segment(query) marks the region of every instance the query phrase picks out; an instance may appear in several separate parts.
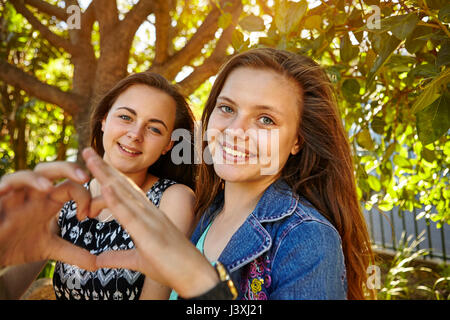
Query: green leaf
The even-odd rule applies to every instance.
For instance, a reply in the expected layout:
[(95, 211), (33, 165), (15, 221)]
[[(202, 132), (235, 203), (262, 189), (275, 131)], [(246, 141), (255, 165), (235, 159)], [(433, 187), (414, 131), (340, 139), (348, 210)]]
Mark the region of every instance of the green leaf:
[(441, 47), (437, 55), (436, 61), (436, 65), (438, 68), (442, 66), (446, 66), (446, 65), (450, 64), (450, 40), (446, 41), (444, 41), (441, 45)]
[(382, 44), (382, 46), (379, 55), (375, 61), (373, 67), (371, 68), (367, 77), (367, 87), (370, 87), (377, 74), (382, 66), (386, 63), (393, 53), (397, 48), (401, 42), (399, 39), (393, 36), (387, 36), (386, 42)]
[(231, 13), (228, 13), (228, 12), (221, 15), (218, 20), (218, 27), (224, 29), (226, 29), (232, 22), (233, 17), (232, 17)]
[(378, 202), (377, 207), (383, 211), (387, 212), (393, 209), (393, 205), (392, 201), (386, 200), (380, 200), (382, 201)]
[(448, 0), (427, 0), (426, 2), (429, 8), (434, 9), (440, 9), (444, 7), (444, 6), (448, 4)]
[(407, 38), (405, 42), (405, 47), (408, 51), (409, 53), (413, 54), (417, 52), (425, 46), (427, 42), (427, 36), (430, 37), (434, 34), (434, 29), (430, 27), (426, 26), (416, 26), (413, 31)]
[(416, 114), (432, 103), (439, 97), (439, 90), (441, 85), (446, 85), (450, 80), (450, 69), (446, 69), (442, 74), (427, 85), (420, 95), (416, 100), (412, 107), (412, 112)]
[(353, 79), (346, 79), (343, 83), (341, 89), (345, 99), (349, 102), (351, 103), (355, 103), (360, 100), (360, 96), (359, 92), (360, 90), (360, 86), (359, 82), (355, 79), (351, 78)]
[(403, 16), (403, 18), (398, 20), (400, 20), (398, 24), (394, 25), (391, 30), (394, 35), (395, 36), (400, 40), (405, 40), (412, 32), (417, 24), (419, 20), (418, 16), (414, 13), (410, 13), (410, 14)]
[(447, 92), (437, 99), (429, 106), (416, 114), (416, 122), (418, 135), (423, 144), (426, 145), (433, 142), (441, 137), (450, 127), (450, 94)]
[(379, 178), (372, 175), (369, 175), (368, 177), (368, 181), (369, 185), (374, 191), (379, 192), (381, 189), (381, 184)]
[(394, 154), (393, 160), (394, 164), (402, 168), (411, 168), (412, 166), (410, 160), (400, 155), (396, 154), (395, 156)]
[(373, 131), (380, 135), (384, 133), (384, 128), (386, 124), (386, 123), (383, 116), (382, 115), (380, 116), (375, 116), (372, 121), (371, 123), (371, 127)]
[(446, 23), (450, 23), (450, 3), (449, 3), (439, 11), (438, 16), (438, 17), (442, 22)]
[(359, 48), (356, 46), (352, 45), (351, 41), (348, 34), (347, 33), (341, 38), (340, 43), (340, 52), (341, 60), (344, 62), (348, 62), (353, 59), (357, 57), (359, 52)]
[(436, 160), (436, 156), (433, 150), (430, 150), (426, 148), (423, 148), (421, 152), (421, 157), (427, 161), (431, 163), (435, 160)]
[(383, 157), (383, 162), (385, 161), (389, 161), (390, 158), (395, 150), (396, 146), (396, 144), (394, 141), (393, 143), (388, 146), (390, 147), (387, 147), (385, 153)]
[(249, 40), (244, 41), (244, 38), (243, 33), (236, 29), (233, 32), (231, 42), (232, 47), (238, 52), (240, 52), (248, 48), (249, 44)]
[(286, 0), (281, 0), (276, 4), (275, 15), (275, 22), (276, 26), (280, 32), (284, 34), (288, 34), (293, 31), (297, 28), (302, 18), (306, 11), (308, 6), (307, 1), (303, 0), (299, 2), (294, 2)]
[(388, 17), (380, 21), (380, 29), (371, 29), (367, 26), (364, 27), (363, 30), (371, 32), (380, 34), (389, 31), (396, 37), (400, 40), (405, 40), (413, 31), (415, 27), (419, 21), (419, 19), (416, 13), (412, 13), (408, 14)]
[(245, 30), (250, 32), (259, 31), (264, 31), (265, 27), (264, 20), (260, 17), (254, 15), (250, 15), (245, 17), (239, 21), (239, 25)]
[(370, 133), (368, 129), (364, 129), (357, 134), (357, 141), (358, 145), (370, 151), (371, 151), (375, 148), (375, 144), (371, 137)]
[(314, 15), (307, 17), (305, 20), (303, 27), (307, 29), (312, 29), (321, 30), (322, 18), (321, 16), (317, 15)]

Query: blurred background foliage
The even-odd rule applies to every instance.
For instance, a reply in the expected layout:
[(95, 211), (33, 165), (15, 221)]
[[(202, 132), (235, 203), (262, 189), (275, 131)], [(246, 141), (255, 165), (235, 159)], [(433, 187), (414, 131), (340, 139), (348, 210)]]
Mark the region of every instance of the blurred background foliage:
[[(259, 46), (275, 47), (311, 56), (325, 68), (336, 89), (343, 121), (355, 151), (355, 162), (359, 196), (367, 209), (375, 208), (381, 212), (389, 211), (396, 205), (403, 211), (421, 210), (420, 217), (427, 217), (441, 224), (450, 222), (449, 162), (450, 158), (450, 94), (448, 90), (450, 82), (450, 3), (446, 0), (382, 0), (328, 1), (242, 0), (238, 19), (233, 18), (233, 13), (226, 10), (233, 5), (228, 1), (185, 0), (172, 0), (168, 15), (172, 26), (166, 29), (169, 41), (166, 52), (168, 57), (174, 56), (196, 35), (212, 10), (219, 10), (214, 39), (205, 41), (200, 54), (187, 63), (171, 80), (180, 84), (212, 56), (222, 33), (232, 27), (232, 35), (226, 46), (227, 56)], [(80, 141), (73, 119), (74, 115), (57, 105), (40, 100), (27, 93), (26, 86), (11, 85), (0, 69), (0, 175), (20, 169), (31, 168), (40, 161), (75, 159)], [(72, 90), (74, 68), (68, 53), (52, 45), (8, 2), (0, 1), (0, 59), (17, 67), (41, 81), (65, 91)], [(129, 53), (127, 74), (151, 69), (155, 58), (155, 14), (151, 13), (136, 32)], [(214, 78), (213, 75), (187, 93), (196, 116), (200, 115)], [(54, 33), (63, 36), (69, 33), (62, 23), (53, 16), (30, 8), (36, 17)], [(101, 56), (100, 25), (95, 21), (90, 32), (92, 48), (97, 59)], [(135, 0), (116, 0), (119, 21), (137, 4)], [(46, 3), (62, 8), (68, 7), (65, 1), (50, 0)], [(79, 1), (79, 5), (84, 9), (91, 1)]]

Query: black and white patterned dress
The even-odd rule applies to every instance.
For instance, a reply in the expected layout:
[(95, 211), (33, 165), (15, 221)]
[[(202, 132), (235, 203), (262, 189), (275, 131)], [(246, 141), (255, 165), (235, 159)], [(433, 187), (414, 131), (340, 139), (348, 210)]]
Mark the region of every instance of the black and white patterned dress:
[[(56, 298), (60, 300), (138, 300), (144, 283), (145, 276), (139, 272), (131, 270), (102, 268), (95, 271), (87, 271), (76, 266), (57, 261), (55, 266), (53, 282)], [(135, 247), (131, 237), (116, 220), (100, 222), (96, 219), (87, 218), (80, 222), (76, 217), (76, 201), (68, 201), (61, 210), (58, 219), (62, 238), (97, 255), (107, 250), (128, 250)], [(167, 179), (159, 179), (150, 189), (147, 193), (147, 197), (155, 206), (159, 207), (161, 197), (165, 190), (177, 182)], [(89, 182), (84, 186), (89, 189)]]

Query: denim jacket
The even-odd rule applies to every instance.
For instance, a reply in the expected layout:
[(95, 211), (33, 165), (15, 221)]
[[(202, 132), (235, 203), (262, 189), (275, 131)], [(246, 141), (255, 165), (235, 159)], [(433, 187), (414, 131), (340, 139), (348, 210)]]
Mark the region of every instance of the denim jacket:
[[(304, 299), (346, 299), (347, 291), (347, 283), (344, 259), (340, 237), (337, 231), (328, 220), (312, 207), (306, 199), (300, 197), (291, 190), (285, 181), (280, 179), (268, 187), (262, 196), (254, 210), (231, 238), (218, 259), (228, 270), (239, 293), (238, 299), (262, 300), (269, 299), (287, 299), (291, 300)], [(213, 214), (224, 205), (222, 192), (202, 217), (191, 237), (191, 241), (196, 244), (201, 235), (213, 218)]]

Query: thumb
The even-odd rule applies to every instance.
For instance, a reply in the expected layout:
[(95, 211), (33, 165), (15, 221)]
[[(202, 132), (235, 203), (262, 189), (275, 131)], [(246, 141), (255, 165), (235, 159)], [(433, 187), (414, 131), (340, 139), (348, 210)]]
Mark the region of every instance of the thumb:
[(108, 207), (106, 202), (103, 196), (101, 195), (92, 199), (90, 205), (88, 216), (90, 218), (94, 218), (104, 209)]
[(139, 266), (139, 254), (135, 248), (130, 250), (112, 250), (106, 251), (97, 256), (96, 257), (96, 268), (120, 268), (133, 270), (138, 271), (142, 273), (146, 273)]

